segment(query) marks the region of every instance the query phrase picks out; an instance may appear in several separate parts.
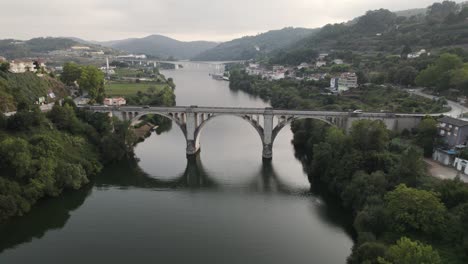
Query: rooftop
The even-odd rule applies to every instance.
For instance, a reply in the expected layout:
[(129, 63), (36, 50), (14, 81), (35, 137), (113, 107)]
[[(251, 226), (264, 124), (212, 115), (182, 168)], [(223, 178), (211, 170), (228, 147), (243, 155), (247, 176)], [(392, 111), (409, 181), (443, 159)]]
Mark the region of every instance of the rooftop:
[(454, 125), (458, 127), (461, 127), (468, 126), (468, 121), (466, 121), (459, 119), (447, 116), (444, 116), (438, 120), (439, 122), (449, 124)]

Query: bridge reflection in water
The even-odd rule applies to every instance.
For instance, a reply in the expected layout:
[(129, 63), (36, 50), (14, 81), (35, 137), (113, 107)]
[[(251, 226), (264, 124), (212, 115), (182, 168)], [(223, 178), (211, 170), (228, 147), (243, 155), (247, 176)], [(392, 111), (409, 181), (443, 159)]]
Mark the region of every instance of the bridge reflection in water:
[[(94, 178), (91, 184), (78, 191), (65, 192), (60, 198), (52, 198), (43, 200), (37, 205), (25, 216), (16, 218), (0, 226), (0, 253), (6, 250), (31, 241), (35, 238), (42, 238), (48, 231), (63, 229), (71, 217), (71, 212), (79, 209), (91, 195), (93, 191), (117, 188), (123, 190), (135, 188), (140, 189), (166, 190), (171, 189), (186, 189), (193, 190), (210, 189), (216, 191), (225, 191), (237, 187), (248, 192), (270, 194), (277, 193), (289, 196), (308, 196), (312, 194), (310, 187), (300, 188), (293, 187), (283, 182), (276, 172), (271, 161), (263, 161), (257, 172), (252, 173), (253, 178), (249, 183), (239, 186), (229, 186), (216, 182), (216, 175), (210, 175), (203, 165), (199, 154), (188, 157), (184, 173), (172, 179), (164, 180), (153, 177), (143, 171), (136, 160), (130, 160), (105, 168), (101, 175)], [(330, 209), (331, 207), (324, 205), (335, 201), (330, 201), (325, 196), (322, 200), (315, 197), (312, 201), (315, 205), (311, 207), (319, 217), (329, 222), (336, 221), (336, 211)], [(345, 225), (347, 232), (351, 232), (351, 227), (342, 222), (336, 224)], [(29, 223), (31, 219), (35, 219), (34, 224)]]
[[(116, 165), (105, 170), (105, 176), (97, 178), (95, 182), (97, 188), (102, 188), (118, 186), (122, 189), (130, 188), (167, 189), (217, 189), (236, 188), (236, 186), (227, 186), (217, 182), (215, 175), (210, 175), (203, 165), (200, 154), (188, 156), (186, 168), (183, 173), (171, 179), (161, 179), (150, 175), (146, 173), (141, 169), (136, 161), (130, 161), (125, 164)], [(253, 173), (253, 179), (245, 186), (239, 186), (237, 187), (255, 192), (270, 193), (275, 192), (285, 194), (300, 194), (307, 193), (310, 189), (300, 188), (300, 189), (292, 187), (282, 181), (276, 172), (271, 161), (265, 159), (257, 172)]]

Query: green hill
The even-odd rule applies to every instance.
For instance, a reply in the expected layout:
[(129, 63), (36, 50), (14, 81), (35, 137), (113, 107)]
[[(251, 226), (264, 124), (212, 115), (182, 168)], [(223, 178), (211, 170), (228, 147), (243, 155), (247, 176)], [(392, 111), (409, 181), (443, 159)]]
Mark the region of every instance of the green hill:
[(79, 44), (79, 43), (70, 39), (62, 38), (36, 38), (26, 41), (21, 41), (12, 39), (8, 39), (0, 40), (0, 55), (10, 59), (29, 57), (35, 56), (55, 50), (66, 49)]
[(132, 53), (141, 53), (165, 59), (169, 57), (173, 57), (179, 59), (189, 59), (202, 52), (214, 47), (219, 43), (214, 42), (200, 41), (184, 42), (160, 35), (153, 35), (143, 38), (136, 38), (105, 42), (99, 44)]
[(36, 76), (34, 73), (23, 73), (19, 74), (0, 72), (0, 112), (7, 112), (16, 110), (17, 103), (23, 102), (31, 104), (38, 100), (39, 97), (46, 97), (49, 91), (53, 91), (57, 97), (62, 98), (69, 94), (68, 93), (63, 83), (47, 76), (41, 77)]
[(193, 60), (202, 61), (217, 61), (240, 60), (246, 60), (255, 58), (258, 55), (267, 54), (275, 50), (286, 47), (306, 37), (313, 35), (318, 30), (314, 29), (296, 28), (289, 27), (279, 30), (274, 30), (254, 36), (248, 36), (223, 43), (194, 57)]
[(300, 63), (300, 60), (291, 62), (291, 57), (307, 58), (320, 52), (347, 51), (370, 54), (376, 53), (399, 55), (404, 46), (408, 46), (414, 51), (425, 49), (431, 51), (455, 47), (468, 48), (468, 7), (463, 7), (453, 2), (446, 1), (441, 4), (436, 3), (428, 8), (425, 14), (421, 10), (412, 16), (407, 16), (409, 12), (399, 12), (395, 13), (384, 9), (369, 11), (364, 15), (356, 19), (352, 23), (330, 24), (323, 27), (318, 33), (299, 41), (275, 54), (273, 60), (278, 63)]

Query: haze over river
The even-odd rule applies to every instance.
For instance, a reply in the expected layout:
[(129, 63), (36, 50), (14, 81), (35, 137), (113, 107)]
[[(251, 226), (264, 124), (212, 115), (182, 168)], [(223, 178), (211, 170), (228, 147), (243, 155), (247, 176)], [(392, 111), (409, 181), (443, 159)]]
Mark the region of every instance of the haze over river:
[[(187, 160), (185, 152), (186, 143), (181, 131), (175, 123), (170, 130), (159, 135), (154, 134), (135, 148), (139, 163), (124, 163), (105, 169), (88, 188), (41, 202), (26, 216), (16, 218), (0, 228), (0, 263), (229, 263), (292, 263), (309, 263), (328, 264), (345, 263), (353, 244), (349, 229), (348, 217), (336, 203), (310, 191), (310, 184), (299, 160), (295, 158), (290, 127), (283, 128), (274, 145), (272, 162), (262, 163), (262, 143), (256, 130), (241, 118), (230, 116), (219, 116), (207, 123), (201, 134), (201, 152), (196, 159)], [(221, 65), (185, 63), (184, 69), (162, 72), (168, 77), (173, 77), (176, 84), (177, 105), (252, 107), (269, 107), (268, 103), (244, 93), (230, 90), (228, 82), (214, 80), (208, 75)]]

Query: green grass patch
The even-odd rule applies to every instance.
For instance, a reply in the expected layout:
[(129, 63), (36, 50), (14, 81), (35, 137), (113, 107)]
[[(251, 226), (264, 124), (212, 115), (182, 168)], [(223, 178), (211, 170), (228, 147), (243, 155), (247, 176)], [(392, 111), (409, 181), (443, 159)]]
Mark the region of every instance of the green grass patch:
[(155, 93), (156, 92), (160, 91), (169, 85), (166, 84), (156, 83), (108, 83), (110, 84), (106, 84), (105, 88), (107, 97), (108, 96), (125, 96), (136, 95), (138, 91), (144, 92), (148, 92), (148, 90), (152, 87), (156, 88), (155, 89)]

